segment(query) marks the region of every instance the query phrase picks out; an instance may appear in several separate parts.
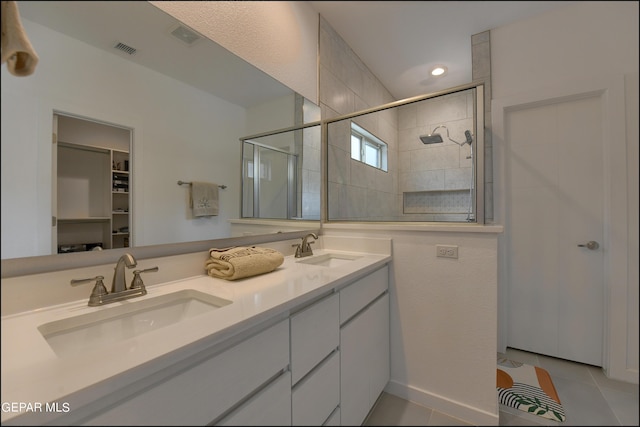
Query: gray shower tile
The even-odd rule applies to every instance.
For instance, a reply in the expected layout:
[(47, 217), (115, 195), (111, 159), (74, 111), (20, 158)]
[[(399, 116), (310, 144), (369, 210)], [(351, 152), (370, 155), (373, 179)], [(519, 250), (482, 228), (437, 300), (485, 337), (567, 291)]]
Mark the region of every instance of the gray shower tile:
[(637, 393), (629, 393), (617, 390), (609, 389), (600, 387), (600, 390), (608, 404), (619, 421), (621, 425), (628, 426), (639, 426), (639, 402)]
[(561, 424), (576, 426), (601, 425), (614, 426), (621, 425), (602, 394), (595, 384), (590, 384), (562, 377), (552, 377), (557, 392), (565, 411), (566, 421)]

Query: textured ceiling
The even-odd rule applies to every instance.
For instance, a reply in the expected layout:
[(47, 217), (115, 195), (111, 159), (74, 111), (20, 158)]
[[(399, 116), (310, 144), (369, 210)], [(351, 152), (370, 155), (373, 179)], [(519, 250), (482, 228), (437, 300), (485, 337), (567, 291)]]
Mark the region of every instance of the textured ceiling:
[[(338, 33), (377, 77), (397, 100), (437, 91), (471, 82), (471, 36), (489, 30), (575, 3), (571, 1), (309, 1), (311, 5)], [(448, 67), (448, 74), (440, 78), (429, 77), (428, 70), (438, 63)]]

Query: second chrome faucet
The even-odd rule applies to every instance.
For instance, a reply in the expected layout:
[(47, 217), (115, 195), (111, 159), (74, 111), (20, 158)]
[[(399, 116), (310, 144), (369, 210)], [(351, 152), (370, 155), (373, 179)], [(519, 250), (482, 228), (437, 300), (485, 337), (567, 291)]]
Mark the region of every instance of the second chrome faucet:
[(295, 258), (304, 257), (314, 255), (310, 245), (314, 243), (314, 241), (309, 242), (308, 240), (311, 236), (314, 240), (318, 240), (318, 236), (314, 233), (310, 233), (302, 238), (301, 244), (291, 245), (296, 248), (295, 254)]

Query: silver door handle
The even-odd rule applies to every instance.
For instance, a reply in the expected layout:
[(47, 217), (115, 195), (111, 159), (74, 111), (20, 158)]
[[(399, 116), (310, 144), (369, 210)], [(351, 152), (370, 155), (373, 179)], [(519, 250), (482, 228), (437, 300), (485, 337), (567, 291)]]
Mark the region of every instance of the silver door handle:
[(590, 250), (595, 250), (599, 248), (599, 243), (595, 241), (589, 241), (588, 243), (584, 244), (578, 244), (578, 247), (585, 247)]

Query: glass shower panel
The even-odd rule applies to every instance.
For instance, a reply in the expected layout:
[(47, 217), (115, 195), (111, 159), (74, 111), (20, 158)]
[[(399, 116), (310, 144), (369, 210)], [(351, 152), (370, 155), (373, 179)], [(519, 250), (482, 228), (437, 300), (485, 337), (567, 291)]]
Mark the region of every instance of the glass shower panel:
[(253, 201), (254, 195), (254, 148), (253, 144), (244, 141), (242, 152), (242, 169), (243, 173), (242, 186), (242, 218), (249, 218), (254, 217), (254, 205)]
[[(476, 154), (476, 149), (481, 143), (476, 141), (477, 129), (482, 130), (482, 104), (477, 87), (473, 86), (442, 94), (409, 100), (331, 120), (327, 124), (328, 163), (327, 220), (350, 221), (462, 222), (476, 222), (476, 191), (477, 168), (483, 164)], [(388, 171), (377, 168), (369, 162), (359, 161), (359, 153), (353, 153), (353, 127), (361, 128), (385, 143), (388, 149), (382, 160), (388, 164)], [(364, 153), (373, 156), (377, 153)]]
[[(253, 172), (258, 174), (257, 189), (257, 206), (259, 206), (259, 214), (261, 218), (272, 218), (285, 219), (289, 218), (288, 212), (290, 204), (291, 193), (289, 195), (292, 186), (295, 181), (291, 175), (289, 154), (263, 147), (257, 147), (259, 161), (255, 163), (260, 166)], [(256, 181), (254, 177), (254, 186)]]

